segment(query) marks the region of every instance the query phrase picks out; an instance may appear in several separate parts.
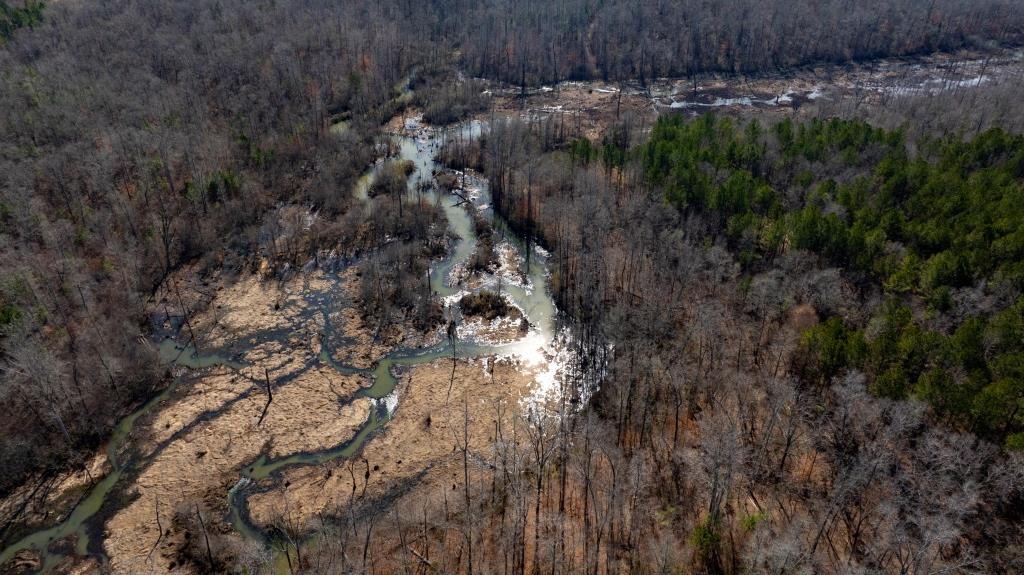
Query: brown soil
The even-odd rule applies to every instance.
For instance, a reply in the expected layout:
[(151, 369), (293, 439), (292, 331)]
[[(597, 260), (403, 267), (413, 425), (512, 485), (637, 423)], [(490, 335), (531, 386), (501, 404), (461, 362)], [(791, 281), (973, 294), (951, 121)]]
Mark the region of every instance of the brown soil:
[(533, 378), (514, 361), (485, 358), (471, 361), (458, 359), (453, 380), (451, 360), (444, 359), (412, 369), (401, 378), (399, 385), (399, 407), (383, 432), (367, 442), (359, 457), (315, 467), (297, 468), (285, 472), (281, 484), (288, 487), (249, 497), (249, 509), (254, 522), (265, 527), (286, 517), (291, 524), (310, 525), (318, 514), (335, 512), (339, 507), (364, 498), (374, 498), (425, 469), (429, 470), (417, 491), (435, 486), (462, 483), (461, 463), (464, 426), (464, 407), (468, 407), (469, 456), (475, 461), (488, 460), (498, 420), (503, 429), (510, 429), (514, 418), (519, 416), (518, 402), (531, 390)]
[[(266, 452), (273, 458), (297, 452), (327, 449), (349, 439), (367, 417), (371, 400), (363, 399), (343, 405), (359, 388), (370, 383), (364, 376), (345, 376), (315, 360), (323, 325), (319, 314), (307, 313), (304, 291), (347, 290), (353, 286), (354, 272), (340, 282), (317, 274), (305, 281), (298, 279), (283, 287), (269, 287), (252, 276), (220, 290), (209, 309), (191, 321), (203, 347), (228, 346), (228, 342), (245, 341), (252, 346), (237, 353), (247, 365), (236, 372), (222, 367), (208, 369), (159, 408), (140, 432), (139, 452), (152, 456), (129, 491), (135, 499), (107, 522), (104, 545), (116, 573), (163, 573), (170, 567), (178, 541), (166, 536), (157, 552), (150, 554), (159, 536), (156, 519), (158, 506), (162, 525), (169, 526), (176, 507), (184, 501), (209, 499), (212, 492), (222, 499), (239, 476), (239, 468)], [(372, 337), (346, 308), (345, 334), (353, 338), (354, 356), (366, 362), (387, 350), (371, 350)], [(273, 400), (261, 425), (256, 426), (266, 402), (264, 369), (275, 384)], [(258, 341), (257, 335), (278, 329), (287, 333), (283, 340)], [(214, 414), (198, 420), (201, 413)]]
[[(108, 521), (105, 544), (114, 572), (165, 572), (167, 556), (155, 554), (147, 560), (147, 555), (157, 539), (156, 518), (158, 500), (165, 525), (178, 502), (202, 499), (211, 487), (221, 487), (222, 496), (239, 477), (239, 468), (265, 452), (276, 457), (300, 451), (324, 449), (347, 440), (365, 419), (368, 412), (369, 400), (359, 400), (348, 406), (339, 405), (338, 395), (351, 393), (360, 384), (359, 377), (340, 375), (329, 369), (318, 368), (307, 371), (277, 390), (263, 423), (257, 428), (257, 422), (265, 402), (264, 395), (255, 394), (237, 402), (215, 418), (196, 425), (154, 456), (132, 486), (137, 498)], [(177, 411), (178, 406), (190, 402), (187, 396), (180, 401), (171, 404), (156, 418), (157, 423), (173, 417), (169, 412)], [(220, 380), (220, 376), (201, 380)]]

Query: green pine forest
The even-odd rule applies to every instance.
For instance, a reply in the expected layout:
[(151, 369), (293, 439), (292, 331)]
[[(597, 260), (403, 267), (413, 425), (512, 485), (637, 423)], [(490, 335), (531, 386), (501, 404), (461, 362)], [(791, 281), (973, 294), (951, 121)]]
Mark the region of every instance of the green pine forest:
[[(895, 399), (915, 397), (928, 401), (951, 424), (997, 440), (1014, 449), (1024, 449), (1024, 297), (990, 313), (969, 317), (946, 329), (931, 328), (934, 319), (951, 311), (954, 295), (979, 283), (1024, 289), (1024, 137), (993, 128), (967, 140), (958, 136), (920, 140), (913, 150), (900, 130), (888, 131), (857, 120), (783, 120), (771, 126), (708, 115), (689, 122), (678, 115), (659, 119), (646, 143), (628, 152), (631, 159), (641, 163), (647, 179), (663, 191), (665, 201), (682, 211), (699, 212), (714, 219), (748, 272), (761, 268), (786, 249), (813, 251), (833, 264), (881, 287), (885, 301), (867, 325), (851, 325), (835, 316), (808, 330), (801, 340), (800, 368), (804, 375), (824, 385), (846, 368), (858, 368), (868, 374), (874, 394)], [(585, 159), (600, 158), (606, 165), (622, 165), (628, 153), (607, 142), (602, 149), (583, 140), (572, 143), (572, 155)]]

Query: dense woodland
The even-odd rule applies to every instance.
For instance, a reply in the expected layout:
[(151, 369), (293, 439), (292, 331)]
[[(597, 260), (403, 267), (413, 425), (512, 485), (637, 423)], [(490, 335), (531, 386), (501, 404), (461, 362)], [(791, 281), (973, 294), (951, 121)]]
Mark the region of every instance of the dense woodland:
[[(553, 252), (552, 288), (581, 354), (570, 378), (573, 390), (595, 391), (497, 437), (488, 475), (469, 481), (463, 502), (400, 517), (379, 518), (372, 502), (331, 519), (307, 561), (311, 572), (436, 569), (442, 572), (901, 572), (1024, 572), (1024, 298), (1024, 141), (1017, 89), (992, 85), (966, 101), (939, 97), (898, 102), (880, 111), (821, 107), (815, 116), (767, 120), (665, 117), (653, 124), (623, 115), (599, 142), (583, 138), (561, 117), (531, 123), (498, 121), (478, 144), (451, 146), (442, 156), (450, 166), (478, 168), (490, 181), (497, 209), (517, 231)], [(84, 462), (128, 409), (166, 383), (167, 374), (147, 342), (154, 329), (145, 311), (164, 279), (184, 265), (228, 276), (255, 272), (263, 258), (281, 275), (328, 247), (367, 258), (360, 311), (380, 323), (411, 320), (424, 329), (438, 324), (440, 312), (420, 279), (444, 243), (435, 206), (402, 202), (406, 168), (388, 164), (368, 210), (352, 202), (351, 189), (380, 146), (381, 124), (410, 104), (422, 108), (428, 121), (444, 123), (487, 108), (475, 76), (520, 85), (589, 78), (623, 81), (720, 72), (764, 73), (794, 66), (1016, 44), (1024, 33), (1024, 10), (1016, 0), (902, 2), (595, 2), (199, 1), (26, 2), (0, 2), (0, 406), (0, 495)], [(18, 530), (17, 517), (3, 517), (0, 542)], [(415, 532), (423, 557), (410, 556), (404, 536)], [(305, 213), (317, 214), (312, 229), (297, 231)], [(363, 557), (345, 553), (357, 541)]]
[(820, 2), (744, 0), (726, 3), (709, 0), (664, 1), (594, 0), (569, 0), (552, 3), (541, 0), (494, 0), (485, 2), (438, 2), (441, 37), (458, 42), (463, 64), (472, 74), (527, 84), (567, 79), (643, 80), (660, 77), (679, 77), (710, 72), (762, 73), (811, 63), (835, 62), (920, 53), (1018, 40), (1024, 29), (1019, 3), (1012, 0), (976, 3), (951, 0), (920, 2), (916, 0), (848, 2), (829, 0)]
[(12, 36), (15, 30), (28, 26), (31, 27), (41, 22), (44, 3), (37, 1), (26, 1), (22, 6), (12, 6), (5, 2), (0, 2), (0, 41), (6, 41)]
[[(689, 122), (677, 116), (660, 119), (647, 136), (637, 136), (627, 118), (600, 143), (565, 134), (562, 123), (498, 125), (479, 147), (447, 151), (454, 162), (474, 164), (490, 176), (497, 205), (517, 227), (555, 252), (552, 282), (561, 306), (574, 318), (583, 355), (576, 381), (602, 383), (584, 415), (540, 421), (526, 439), (511, 440), (499, 456), (504, 484), (480, 486), (480, 508), (462, 520), (487, 527), (477, 544), (502, 551), (481, 561), (485, 570), (673, 572), (674, 566), (718, 572), (809, 570), (819, 572), (1015, 572), (1023, 566), (1020, 542), (1022, 408), (1020, 247), (1024, 139), (993, 128), (973, 138), (925, 138), (911, 148), (901, 132), (874, 128), (865, 121), (784, 119), (770, 125), (706, 116)], [(539, 532), (535, 542), (516, 538)]]
[[(789, 249), (804, 250), (824, 256), (829, 264), (864, 277), (857, 280), (882, 284), (885, 302), (867, 333), (847, 330), (839, 316), (805, 333), (803, 344), (810, 357), (799, 368), (803, 377), (828, 382), (848, 366), (867, 369), (877, 395), (902, 399), (913, 393), (932, 402), (942, 413), (979, 433), (1017, 445), (1023, 438), (1020, 405), (1024, 375), (1014, 370), (1020, 361), (1024, 300), (1014, 300), (1022, 285), (1022, 177), (1024, 173), (1024, 138), (992, 129), (967, 142), (955, 138), (922, 142), (916, 157), (910, 157), (900, 132), (886, 132), (861, 122), (819, 121), (795, 125), (787, 119), (771, 128), (779, 159), (766, 159), (767, 138), (757, 122), (748, 123), (741, 134), (728, 121), (717, 123), (708, 116), (691, 124), (660, 122), (639, 154), (649, 181), (662, 188), (669, 203), (683, 210), (711, 215), (740, 261), (755, 270), (759, 260), (771, 261)], [(843, 174), (841, 184), (832, 178), (832, 174)], [(915, 319), (913, 306), (923, 307)]]
[[(0, 493), (9, 490), (34, 469), (60, 467), (88, 455), (126, 407), (162, 383), (162, 369), (144, 341), (149, 328), (144, 305), (167, 274), (188, 261), (235, 273), (249, 269), (280, 223), (273, 208), (281, 203), (311, 207), (322, 215), (324, 246), (351, 228), (332, 216), (346, 213), (352, 195), (345, 194), (373, 156), (375, 132), (416, 47), (368, 3), (361, 25), (350, 19), (343, 29), (316, 9), (301, 10), (248, 3), (142, 3), (120, 2), (49, 6), (36, 30), (24, 29), (0, 51), (2, 114), (0, 226), (4, 379), (0, 400), (12, 415), (0, 423)], [(350, 128), (338, 137), (327, 137), (331, 118), (344, 113), (351, 118)], [(300, 255), (273, 248), (280, 258)]]

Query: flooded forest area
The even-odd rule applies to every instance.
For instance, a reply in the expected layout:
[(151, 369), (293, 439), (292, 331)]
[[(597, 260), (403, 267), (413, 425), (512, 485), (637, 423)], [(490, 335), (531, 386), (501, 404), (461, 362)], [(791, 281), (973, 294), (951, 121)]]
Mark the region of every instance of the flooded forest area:
[(1024, 81), (1024, 7), (1017, 0), (845, 2), (565, 1), (298, 2), (292, 1), (43, 2), (0, 0), (0, 423), (0, 574), (657, 573), (1015, 573), (1024, 571)]

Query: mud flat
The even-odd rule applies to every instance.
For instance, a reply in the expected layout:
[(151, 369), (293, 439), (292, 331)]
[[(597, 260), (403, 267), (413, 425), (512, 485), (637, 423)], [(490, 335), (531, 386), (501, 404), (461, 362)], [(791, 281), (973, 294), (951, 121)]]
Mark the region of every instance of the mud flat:
[[(446, 303), (451, 321), (462, 321), (454, 305), (459, 294), (504, 284), (506, 296), (527, 322), (498, 318), (486, 325), (465, 321), (448, 340), (441, 328), (423, 333), (398, 325), (385, 329), (358, 313), (359, 264), (334, 271), (310, 270), (284, 281), (253, 274), (234, 279), (199, 278), (193, 269), (183, 270), (160, 290), (153, 311), (157, 331), (177, 335), (160, 343), (162, 356), (175, 363), (176, 383), (121, 424), (128, 448), (116, 474), (108, 473), (102, 490), (91, 491), (88, 514), (39, 534), (21, 563), (40, 561), (43, 570), (106, 563), (111, 572), (136, 574), (195, 571), (182, 552), (190, 533), (175, 517), (196, 513), (231, 555), (269, 551), (270, 535), (283, 519), (312, 532), (317, 515), (334, 512), (354, 498), (373, 498), (406, 481), (436, 487), (450, 484), (449, 470), (466, 436), (473, 460), (486, 460), (497, 430), (515, 424), (525, 398), (537, 392), (539, 374), (551, 371), (542, 349), (551, 340), (555, 309), (546, 290), (546, 269), (536, 258), (526, 267), (521, 248), (510, 241), (500, 245), (497, 269), (455, 280), (476, 245), (471, 219), (456, 197), (440, 196), (455, 241), (448, 255), (432, 265), (431, 288)], [(409, 189), (434, 178), (433, 154), (439, 148), (435, 132), (407, 118), (397, 149), (417, 167)], [(67, 550), (47, 550), (46, 536), (78, 536)], [(487, 191), (476, 189), (474, 209), (486, 210)], [(102, 473), (101, 458), (93, 466)]]
[(324, 466), (289, 469), (273, 482), (276, 488), (249, 497), (249, 511), (255, 524), (266, 529), (286, 519), (291, 524), (311, 525), (320, 514), (334, 514), (344, 505), (381, 496), (390, 489), (426, 471), (419, 482), (426, 486), (438, 484), (462, 484), (461, 471), (452, 477), (443, 471), (462, 457), (463, 433), (469, 440), (469, 450), (478, 459), (489, 460), (496, 428), (512, 429), (513, 418), (519, 416), (519, 401), (528, 394), (534, 383), (532, 374), (512, 359), (481, 358), (455, 361), (454, 377), (452, 359), (439, 359), (429, 364), (411, 368), (400, 378), (398, 407), (386, 429), (366, 443), (358, 459), (338, 460)]
[[(241, 368), (212, 367), (195, 374), (193, 383), (185, 386), (156, 411), (141, 430), (137, 449), (148, 459), (129, 489), (130, 502), (106, 523), (104, 549), (115, 573), (165, 573), (174, 562), (175, 537), (161, 537), (157, 519), (166, 529), (178, 507), (189, 501), (222, 500), (244, 465), (265, 453), (273, 458), (301, 451), (325, 449), (352, 436), (366, 418), (371, 400), (354, 396), (367, 384), (365, 375), (345, 375), (317, 361), (314, 342), (323, 325), (319, 314), (310, 312), (312, 299), (332, 290), (345, 291), (344, 280), (318, 275), (304, 282), (301, 278), (279, 289), (250, 276), (219, 292), (207, 312), (193, 320), (193, 328), (207, 335), (200, 342), (232, 351)], [(273, 385), (273, 399), (264, 414), (267, 380)], [(159, 539), (162, 548), (152, 552)]]
[[(544, 257), (539, 256), (526, 267), (521, 246), (508, 241), (500, 246), (497, 269), (467, 274), (465, 264), (477, 246), (470, 215), (459, 204), (469, 194), (465, 189), (460, 196), (439, 197), (447, 217), (450, 231), (459, 238), (446, 257), (431, 267), (431, 288), (440, 296), (449, 319), (458, 325), (452, 338), (431, 342), (431, 337), (391, 338), (385, 346), (393, 350), (372, 363), (373, 387), (366, 391), (376, 402), (362, 428), (351, 439), (332, 448), (279, 458), (262, 457), (242, 472), (246, 476), (232, 489), (231, 512), (236, 529), (250, 538), (270, 543), (278, 555), (278, 564), (294, 550), (294, 535), (283, 546), (269, 534), (288, 532), (312, 536), (332, 518), (342, 515), (346, 506), (366, 502), (392, 501), (396, 491), (414, 498), (437, 489), (455, 488), (461, 482), (456, 463), (468, 443), (466, 454), (476, 462), (489, 460), (497, 432), (514, 426), (554, 372), (550, 359), (543, 351), (553, 337), (554, 307), (547, 290)], [(431, 155), (438, 149), (437, 134), (414, 117), (401, 122), (400, 156), (417, 166), (410, 185), (432, 180), (436, 170)], [(457, 303), (464, 295), (505, 283), (504, 295), (516, 312), (484, 324), (459, 315)], [(364, 371), (342, 347), (324, 346), (335, 369)], [(462, 177), (476, 187), (471, 194), (474, 208), (485, 211), (489, 197), (478, 181)], [(359, 341), (357, 333), (344, 332), (349, 342)]]

